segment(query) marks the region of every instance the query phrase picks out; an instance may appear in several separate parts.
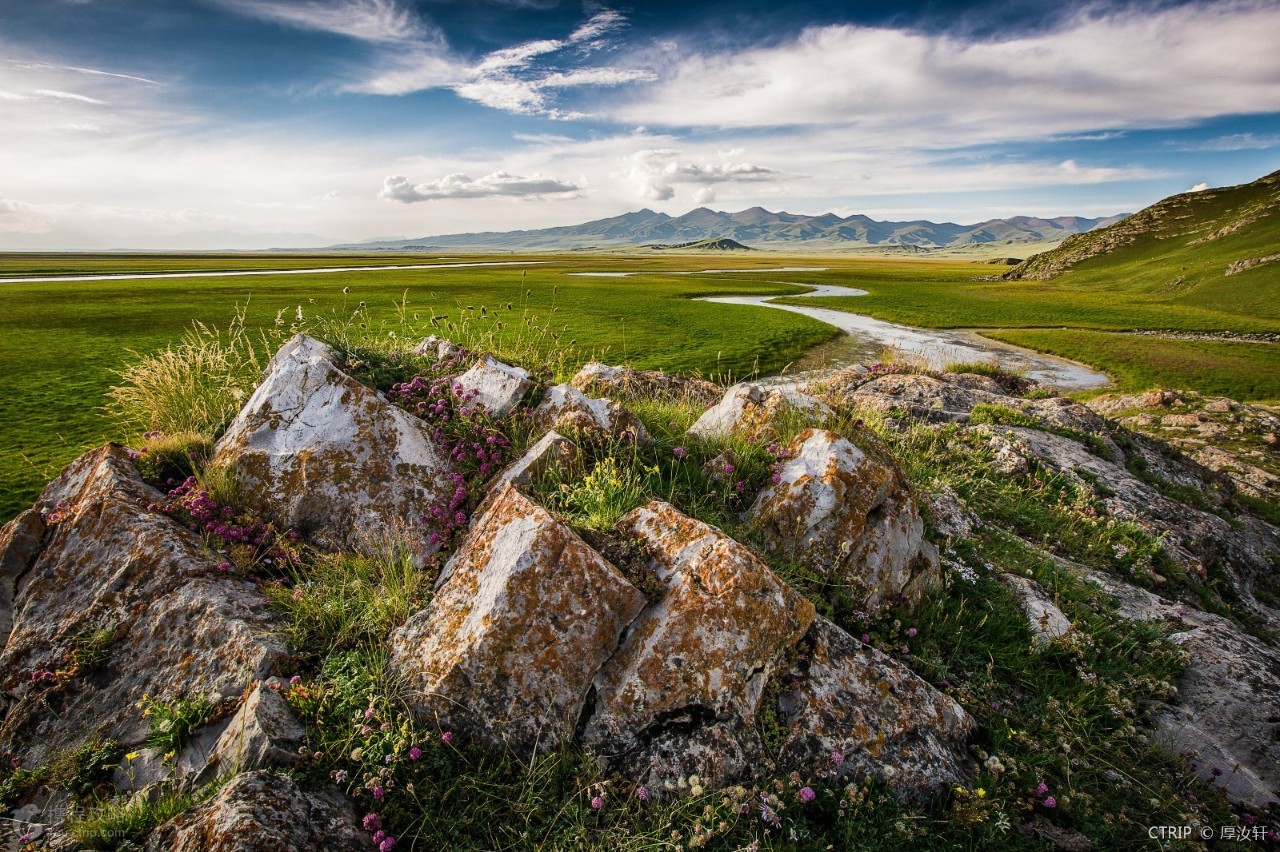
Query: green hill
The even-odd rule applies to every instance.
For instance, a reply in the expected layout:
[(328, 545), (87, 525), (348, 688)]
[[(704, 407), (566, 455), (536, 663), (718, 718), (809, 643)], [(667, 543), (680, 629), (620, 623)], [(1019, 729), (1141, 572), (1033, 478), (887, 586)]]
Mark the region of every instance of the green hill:
[(1280, 170), (1253, 182), (1237, 186), (1180, 194), (1163, 200), (1107, 228), (1066, 237), (1057, 248), (1033, 256), (1001, 276), (1008, 281), (1054, 281), (1059, 284), (1140, 293), (1171, 304), (1220, 309), (1229, 304), (1233, 312), (1271, 319), (1280, 317)]

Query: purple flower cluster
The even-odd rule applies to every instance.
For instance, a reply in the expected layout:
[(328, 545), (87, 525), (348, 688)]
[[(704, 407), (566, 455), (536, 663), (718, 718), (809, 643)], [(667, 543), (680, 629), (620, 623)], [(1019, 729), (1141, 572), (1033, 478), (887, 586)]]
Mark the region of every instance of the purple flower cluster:
[(379, 852), (389, 852), (394, 848), (396, 839), (383, 829), (380, 816), (376, 813), (370, 812), (364, 816), (361, 823), (364, 830), (372, 834), (372, 840)]
[[(191, 476), (171, 489), (163, 502), (149, 504), (146, 508), (150, 511), (163, 513), (184, 524), (191, 531), (216, 538), (229, 547), (247, 549), (252, 553), (253, 560), (271, 561), (285, 559), (285, 554), (281, 547), (281, 537), (273, 525), (236, 508), (219, 502), (200, 486), (196, 478)], [(232, 566), (230, 562), (221, 562), (218, 570), (229, 571)], [(289, 540), (297, 540), (297, 534), (291, 530), (285, 537)]]

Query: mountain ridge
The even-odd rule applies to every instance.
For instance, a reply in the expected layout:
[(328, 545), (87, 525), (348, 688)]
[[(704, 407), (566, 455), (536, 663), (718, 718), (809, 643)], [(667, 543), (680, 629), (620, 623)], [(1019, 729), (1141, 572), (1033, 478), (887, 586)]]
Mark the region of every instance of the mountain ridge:
[(421, 250), (447, 248), (500, 249), (562, 249), (615, 248), (653, 244), (680, 244), (726, 239), (755, 247), (886, 247), (926, 249), (984, 245), (1052, 242), (1119, 222), (1126, 214), (1095, 218), (1068, 216), (1047, 218), (1023, 216), (987, 220), (969, 225), (924, 220), (880, 221), (859, 213), (844, 217), (830, 212), (813, 216), (782, 211), (774, 212), (758, 206), (731, 213), (699, 207), (677, 217), (647, 208), (574, 225), (525, 230), (473, 232), (426, 236), (414, 239), (369, 241), (330, 246), (334, 249)]

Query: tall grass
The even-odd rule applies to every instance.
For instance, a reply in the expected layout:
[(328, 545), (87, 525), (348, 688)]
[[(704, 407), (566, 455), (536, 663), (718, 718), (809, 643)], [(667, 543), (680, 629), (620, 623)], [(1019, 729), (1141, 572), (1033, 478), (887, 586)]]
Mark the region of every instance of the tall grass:
[(261, 374), (267, 358), (269, 346), (265, 337), (257, 339), (246, 329), (244, 308), (240, 308), (225, 330), (197, 322), (174, 344), (153, 355), (135, 354), (137, 362), (117, 372), (121, 382), (108, 391), (107, 410), (133, 433), (159, 432), (165, 435), (196, 435), (211, 439), (224, 428), (247, 398)]

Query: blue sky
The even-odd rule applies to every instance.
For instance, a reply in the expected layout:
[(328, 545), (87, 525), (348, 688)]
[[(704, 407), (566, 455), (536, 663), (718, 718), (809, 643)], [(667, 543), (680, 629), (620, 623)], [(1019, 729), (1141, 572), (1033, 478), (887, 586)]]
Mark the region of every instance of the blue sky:
[(566, 2), (526, 0), (0, 0), (0, 249), (302, 247), (365, 239), (569, 224), (647, 207), (677, 215), (700, 205), (731, 211), (748, 207), (970, 222), (1007, 215), (1100, 215), (1133, 210), (1177, 191), (1245, 182), (1280, 167), (1280, 8), (1275, 0), (1119, 3), (775, 2)]

